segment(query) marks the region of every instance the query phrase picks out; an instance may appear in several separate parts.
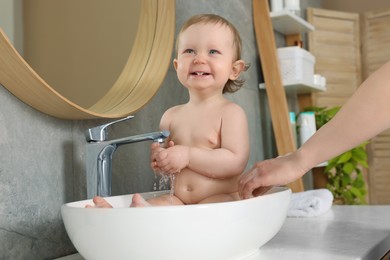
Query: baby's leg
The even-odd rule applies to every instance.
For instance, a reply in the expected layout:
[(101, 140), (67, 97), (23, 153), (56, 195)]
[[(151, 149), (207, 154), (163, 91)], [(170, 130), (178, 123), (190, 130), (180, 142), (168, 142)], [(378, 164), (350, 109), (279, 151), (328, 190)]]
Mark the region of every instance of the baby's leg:
[(93, 199), (93, 201), (95, 205), (86, 205), (85, 208), (112, 208), (112, 205), (111, 205), (103, 198), (99, 196), (95, 196)]
[(140, 194), (134, 194), (133, 197), (130, 207), (136, 207), (155, 206), (159, 206), (178, 205), (183, 205), (184, 203), (177, 197), (173, 195), (167, 194), (154, 198), (148, 200), (144, 200)]
[[(137, 207), (154, 206), (175, 205), (182, 205), (184, 204), (180, 199), (173, 195), (174, 196), (172, 196), (168, 194), (148, 200), (148, 201), (144, 200), (140, 194), (134, 194), (132, 200), (130, 207)], [(105, 199), (99, 196), (95, 196), (93, 199), (94, 205), (86, 205), (85, 208), (112, 208), (112, 205), (108, 203)]]
[(200, 201), (198, 204), (214, 203), (223, 202), (227, 202), (240, 200), (240, 198), (238, 192), (233, 192), (235, 193), (225, 194), (219, 194), (211, 196)]
[(132, 204), (131, 202), (130, 207), (145, 207), (150, 206), (152, 205), (145, 200), (143, 198), (140, 194), (134, 194), (132, 198)]

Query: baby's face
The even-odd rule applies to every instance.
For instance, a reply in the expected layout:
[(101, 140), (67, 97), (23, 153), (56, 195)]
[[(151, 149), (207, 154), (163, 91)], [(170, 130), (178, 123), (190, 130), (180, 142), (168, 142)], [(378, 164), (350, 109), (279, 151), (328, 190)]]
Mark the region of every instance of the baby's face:
[(181, 83), (188, 88), (194, 87), (201, 88), (214, 87), (222, 90), (225, 84), (231, 76), (233, 72), (233, 62), (236, 58), (235, 52), (236, 50), (233, 41), (233, 33), (227, 26), (218, 24), (208, 23), (201, 23), (192, 25), (180, 34), (177, 59), (174, 60), (174, 65)]

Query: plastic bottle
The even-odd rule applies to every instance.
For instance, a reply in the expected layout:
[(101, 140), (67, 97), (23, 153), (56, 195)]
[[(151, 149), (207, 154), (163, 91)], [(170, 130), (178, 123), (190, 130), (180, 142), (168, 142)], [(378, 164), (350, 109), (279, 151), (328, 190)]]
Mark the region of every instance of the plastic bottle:
[(293, 134), (294, 142), (297, 148), (298, 143), (297, 136), (296, 119), (296, 117), (295, 112), (289, 112), (290, 123), (292, 132)]
[(301, 112), (298, 118), (298, 122), (300, 127), (299, 130), (299, 142), (300, 146), (306, 142), (316, 131), (315, 113), (311, 111), (307, 111), (309, 112)]

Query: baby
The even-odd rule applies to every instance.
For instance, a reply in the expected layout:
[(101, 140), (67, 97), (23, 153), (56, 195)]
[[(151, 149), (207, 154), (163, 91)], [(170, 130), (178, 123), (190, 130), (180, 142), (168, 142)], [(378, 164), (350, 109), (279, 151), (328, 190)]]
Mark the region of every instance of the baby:
[[(174, 190), (174, 196), (168, 194), (146, 201), (138, 194), (134, 194), (131, 206), (136, 207), (150, 205), (177, 205), (221, 202), (238, 200), (238, 178), (246, 167), (249, 155), (249, 143), (247, 119), (245, 113), (241, 107), (227, 99), (223, 94), (237, 91), (243, 85), (244, 81), (239, 79), (240, 73), (246, 70), (247, 66), (241, 58), (241, 40), (238, 32), (232, 24), (220, 16), (209, 14), (192, 16), (182, 27), (179, 33), (176, 44), (177, 56), (173, 62), (179, 81), (189, 90), (189, 99), (187, 103), (170, 108), (163, 115), (160, 122), (160, 129), (169, 130), (171, 134), (166, 142), (165, 146), (160, 147), (158, 143), (151, 144), (151, 165), (155, 172), (167, 175), (175, 175)], [(95, 197), (94, 201), (97, 207), (110, 207), (103, 198)]]

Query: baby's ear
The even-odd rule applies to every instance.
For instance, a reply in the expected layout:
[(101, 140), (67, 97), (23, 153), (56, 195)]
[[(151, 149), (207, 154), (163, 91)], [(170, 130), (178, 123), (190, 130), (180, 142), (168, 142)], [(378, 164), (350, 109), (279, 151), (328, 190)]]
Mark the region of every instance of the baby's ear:
[(246, 66), (244, 61), (242, 60), (238, 60), (234, 62), (232, 66), (232, 70), (229, 78), (231, 79), (229, 80), (236, 80), (239, 76), (241, 72), (245, 70), (245, 66)]

